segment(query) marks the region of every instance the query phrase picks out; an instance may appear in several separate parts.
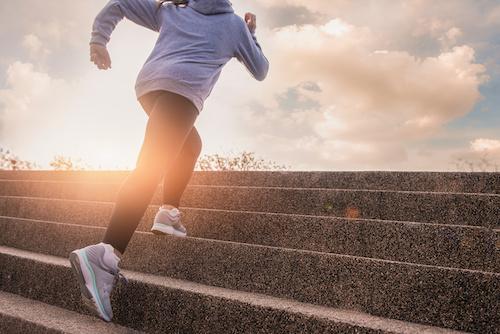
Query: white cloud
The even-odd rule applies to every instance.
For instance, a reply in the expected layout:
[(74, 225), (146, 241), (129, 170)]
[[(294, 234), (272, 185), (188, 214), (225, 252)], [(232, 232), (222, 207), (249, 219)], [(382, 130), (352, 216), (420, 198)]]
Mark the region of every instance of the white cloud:
[[(67, 155), (79, 158), (95, 167), (121, 168), (133, 166), (141, 143), (147, 118), (136, 100), (133, 87), (136, 76), (145, 58), (153, 45), (155, 34), (130, 23), (118, 28), (109, 48), (113, 61), (113, 70), (106, 72), (96, 70), (88, 60), (88, 43), (90, 25), (76, 27), (71, 19), (75, 16), (56, 18), (50, 21), (32, 21), (25, 27), (32, 31), (24, 35), (21, 45), (29, 54), (29, 61), (12, 61), (6, 65), (5, 86), (0, 88), (0, 147), (9, 148), (22, 158), (39, 162), (43, 166), (48, 167), (48, 162), (57, 154)], [(46, 64), (49, 60), (53, 63), (66, 62), (72, 67), (78, 67), (78, 77), (65, 76)], [(68, 58), (67, 48), (75, 43), (74, 48), (79, 51), (73, 58)], [(69, 42), (65, 31), (73, 30), (71, 36), (76, 38)], [(139, 41), (132, 46), (129, 42), (130, 38)]]
[[(455, 47), (434, 57), (416, 57), (407, 52), (392, 50), (379, 51), (377, 38), (370, 29), (356, 27), (347, 23), (341, 23), (348, 28), (339, 33), (331, 34), (329, 27), (337, 27), (341, 21), (332, 21), (322, 26), (310, 25), (285, 27), (276, 31), (272, 38), (273, 43), (270, 52), (272, 63), (269, 80), (265, 85), (264, 92), (287, 92), (290, 88), (306, 81), (318, 83), (322, 89), (321, 93), (302, 92), (303, 97), (294, 99), (295, 105), (301, 105), (304, 99), (316, 101), (321, 107), (301, 110), (283, 110), (282, 102), (278, 103), (275, 93), (263, 95), (258, 102), (265, 105), (266, 112), (247, 111), (245, 118), (262, 139), (256, 146), (263, 145), (264, 141), (283, 144), (267, 148), (274, 156), (285, 151), (284, 146), (302, 156), (307, 148), (314, 148), (314, 154), (307, 160), (309, 167), (320, 166), (324, 168), (353, 166), (361, 163), (371, 168), (383, 168), (396, 164), (406, 164), (409, 155), (407, 148), (416, 143), (431, 138), (442, 130), (446, 124), (469, 113), (480, 98), (479, 87), (486, 79), (484, 66), (475, 63), (474, 50), (468, 46)], [(288, 155), (290, 161), (295, 157)]]
[[(10, 149), (19, 156), (29, 160), (34, 160), (48, 168), (48, 163), (55, 155), (60, 154), (80, 158), (94, 167), (105, 166), (109, 168), (124, 168), (133, 166), (142, 138), (144, 127), (137, 125), (146, 122), (145, 114), (140, 109), (128, 84), (133, 81), (133, 74), (123, 71), (114, 76), (96, 71), (92, 71), (80, 78), (71, 81), (55, 78), (32, 63), (24, 63), (18, 61), (8, 66), (6, 87), (0, 90), (0, 146)], [(124, 92), (131, 93), (124, 96)]]
[(321, 29), (325, 32), (329, 34), (337, 37), (342, 35), (346, 33), (353, 28), (351, 26), (347, 24), (343, 21), (339, 19), (334, 19), (321, 26)]
[(490, 11), (487, 17), (487, 22), (495, 26), (499, 26), (500, 24), (500, 5), (497, 5), (494, 9)]
[[(258, 0), (254, 2), (234, 2), (239, 13), (255, 9), (260, 21), (257, 36), (271, 62), (271, 73), (264, 83), (253, 81), (239, 63), (233, 61), (225, 69), (197, 123), (204, 142), (204, 153), (235, 149), (252, 149), (262, 156), (304, 169), (441, 169), (456, 150), (428, 147), (421, 143), (444, 135), (446, 125), (470, 112), (481, 97), (478, 88), (486, 79), (484, 67), (474, 59), (478, 44), (469, 43), (480, 26), (497, 24), (498, 10), (485, 14), (475, 2), (370, 0), (366, 1), (328, 0), (282, 0), (278, 6), (296, 5), (288, 11), (265, 15), (264, 10), (276, 10), (276, 3)], [(109, 44), (114, 68), (109, 74), (93, 70), (88, 63), (87, 46), (91, 21), (101, 5), (94, 2), (67, 3), (30, 1), (15, 6), (23, 12), (14, 18), (4, 14), (0, 21), (20, 31), (19, 35), (8, 34), (6, 45), (21, 42), (30, 57), (8, 53), (6, 63), (9, 69), (6, 85), (0, 92), (0, 146), (6, 145), (23, 157), (42, 161), (60, 153), (79, 156), (94, 165), (97, 160), (108, 166), (132, 164), (141, 142), (145, 118), (135, 100), (133, 85), (137, 72), (153, 45), (155, 34), (129, 23), (120, 23)], [(265, 22), (280, 17), (285, 13), (290, 16), (277, 22)], [(468, 143), (463, 152), (477, 154)], [(487, 134), (479, 133), (475, 138), (490, 138)], [(478, 147), (486, 144), (476, 140)]]
[(29, 58), (40, 63), (45, 62), (46, 58), (50, 55), (50, 51), (38, 36), (34, 34), (28, 34), (24, 36), (22, 44), (25, 49), (29, 52)]
[(64, 102), (64, 98), (71, 90), (63, 80), (53, 79), (46, 73), (35, 70), (34, 64), (18, 62), (10, 65), (7, 70), (7, 88), (0, 90), (0, 104), (2, 108), (1, 120), (2, 128), (0, 132), (2, 143), (17, 143), (26, 145), (30, 143), (35, 146), (39, 145), (42, 138), (46, 136), (50, 137), (49, 133), (58, 133), (62, 127), (61, 121), (64, 117), (64, 109), (60, 107)]
[(500, 151), (500, 140), (483, 138), (477, 138), (471, 142), (471, 150), (476, 152), (493, 151)]
[(500, 172), (500, 139), (496, 138), (477, 138), (470, 141), (469, 147), (456, 151), (452, 155), (456, 165), (456, 169), (467, 171), (473, 171)]

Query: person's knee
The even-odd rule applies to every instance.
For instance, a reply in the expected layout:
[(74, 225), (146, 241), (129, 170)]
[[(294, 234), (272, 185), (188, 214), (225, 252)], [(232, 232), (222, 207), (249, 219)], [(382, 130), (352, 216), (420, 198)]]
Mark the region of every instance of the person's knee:
[(191, 147), (193, 157), (197, 159), (201, 153), (202, 149), (202, 141), (199, 135), (197, 135)]
[(201, 154), (202, 146), (202, 142), (200, 137), (196, 129), (193, 129), (191, 133), (189, 135), (185, 143), (184, 148), (184, 152), (185, 158), (196, 160), (199, 156)]
[[(134, 169), (134, 173), (136, 177), (141, 179), (141, 182), (146, 184), (153, 185), (158, 184), (163, 177), (164, 171), (164, 165), (167, 163), (161, 159), (144, 159), (139, 158)], [(161, 156), (158, 157), (161, 158)]]

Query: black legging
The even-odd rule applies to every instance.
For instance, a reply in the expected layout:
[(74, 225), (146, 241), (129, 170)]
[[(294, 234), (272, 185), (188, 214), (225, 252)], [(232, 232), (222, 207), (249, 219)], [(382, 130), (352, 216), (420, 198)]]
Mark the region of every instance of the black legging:
[(192, 175), (193, 170), (201, 150), (201, 140), (194, 124), (198, 114), (196, 107), (186, 98), (177, 94), (166, 91), (156, 91), (145, 95), (139, 100), (144, 109), (149, 116), (144, 139), (135, 168), (126, 179), (120, 188), (110, 221), (103, 239), (103, 243), (108, 243), (123, 254), (132, 236), (145, 212), (160, 181), (164, 176), (163, 193), (163, 204), (169, 204), (178, 207), (182, 195)]

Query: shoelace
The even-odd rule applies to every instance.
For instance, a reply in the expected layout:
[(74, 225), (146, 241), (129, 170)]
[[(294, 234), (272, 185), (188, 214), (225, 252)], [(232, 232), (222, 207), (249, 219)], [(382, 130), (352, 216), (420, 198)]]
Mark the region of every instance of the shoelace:
[(129, 282), (129, 281), (127, 277), (119, 271), (115, 275), (115, 283), (121, 282), (128, 286)]
[(121, 273), (122, 272), (117, 272), (114, 276), (113, 283), (105, 286), (104, 291), (107, 294), (111, 294), (111, 292), (118, 282), (119, 283), (123, 283), (128, 286), (129, 282), (128, 278)]
[[(159, 210), (159, 211), (166, 210), (169, 217), (174, 218), (178, 217), (179, 219), (182, 216), (183, 212), (176, 208), (170, 209), (168, 209), (162, 208), (160, 205)], [(173, 211), (175, 214), (170, 213)]]

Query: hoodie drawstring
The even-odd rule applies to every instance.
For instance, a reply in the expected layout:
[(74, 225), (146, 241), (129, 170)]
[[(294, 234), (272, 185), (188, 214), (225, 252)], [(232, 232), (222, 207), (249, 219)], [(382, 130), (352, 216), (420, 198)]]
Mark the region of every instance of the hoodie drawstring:
[(158, 11), (164, 3), (171, 3), (175, 5), (175, 6), (179, 6), (184, 7), (188, 5), (189, 1), (190, 0), (156, 0), (158, 1), (158, 5), (157, 10)]

